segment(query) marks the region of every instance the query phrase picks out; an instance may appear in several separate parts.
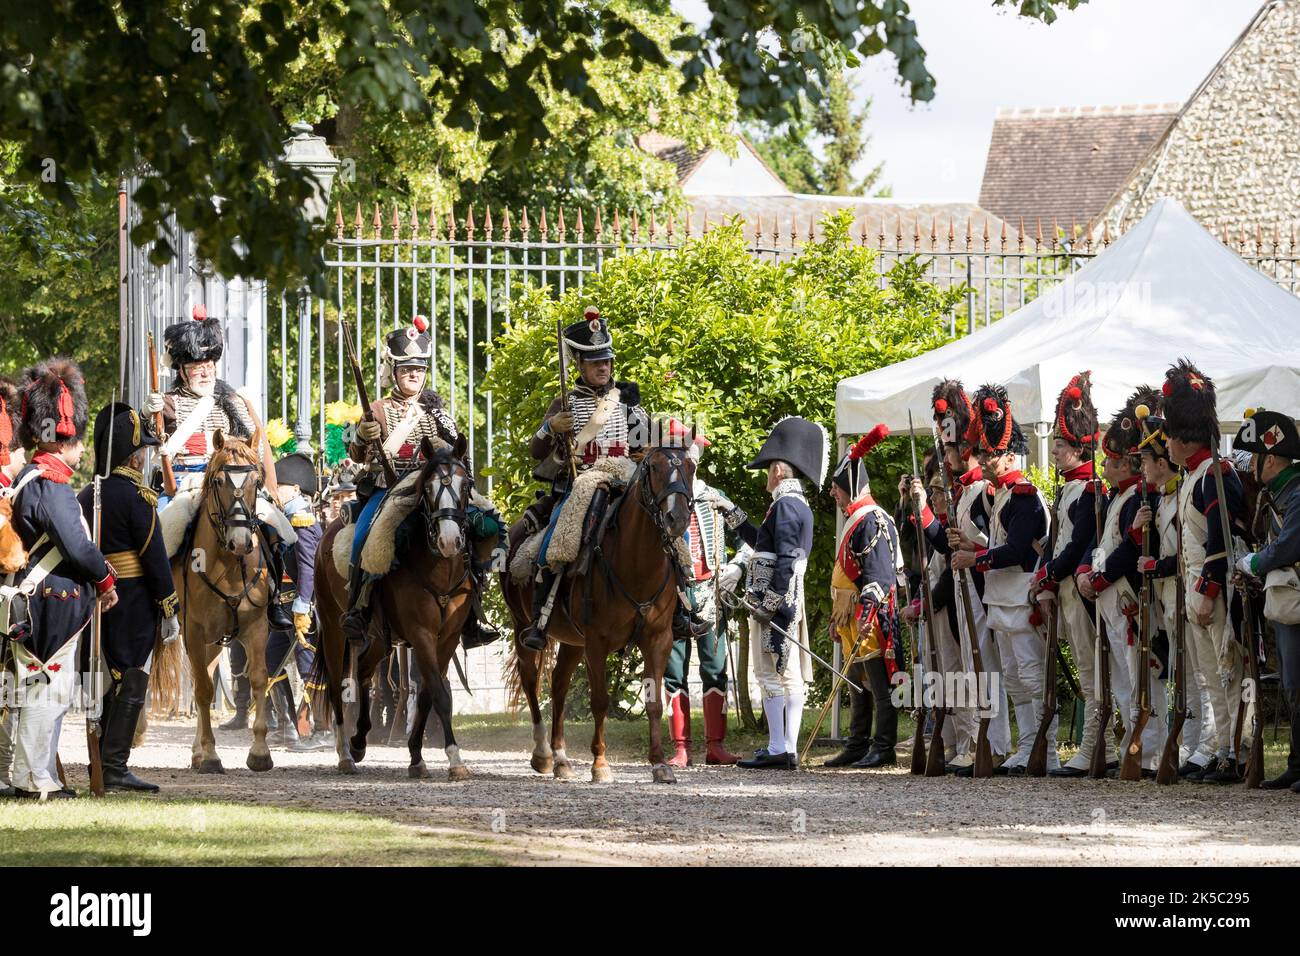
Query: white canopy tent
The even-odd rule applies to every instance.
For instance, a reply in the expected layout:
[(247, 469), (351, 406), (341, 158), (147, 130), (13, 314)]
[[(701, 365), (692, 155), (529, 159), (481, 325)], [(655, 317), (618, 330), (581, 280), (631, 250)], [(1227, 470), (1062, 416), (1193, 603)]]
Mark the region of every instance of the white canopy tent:
[[(913, 359), (846, 379), (837, 385), (837, 434), (856, 436), (883, 421), (891, 430), (906, 431), (910, 408), (919, 429), (930, 429), (929, 403), (933, 387), (944, 378), (958, 378), (971, 391), (985, 383), (1003, 383), (1028, 438), (1035, 424), (1052, 422), (1056, 397), (1073, 373), (1092, 370), (1093, 394), (1103, 425), (1139, 384), (1160, 385), (1171, 362), (1185, 355), (1213, 380), (1218, 394), (1218, 408), (1226, 428), (1249, 406), (1265, 407), (1296, 415), (1300, 410), (1300, 300), (1245, 263), (1206, 231), (1175, 200), (1163, 198), (1141, 222), (1081, 270), (1024, 307), (987, 328)], [(1040, 461), (1046, 446), (1046, 429), (1040, 429)]]

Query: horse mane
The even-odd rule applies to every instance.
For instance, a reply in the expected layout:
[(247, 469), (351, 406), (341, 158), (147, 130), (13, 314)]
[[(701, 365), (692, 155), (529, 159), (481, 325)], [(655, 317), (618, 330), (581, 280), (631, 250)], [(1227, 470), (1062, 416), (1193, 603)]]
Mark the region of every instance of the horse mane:
[(262, 464), (257, 450), (248, 442), (224, 434), (222, 448), (214, 452), (205, 471), (202, 490), (205, 497), (210, 493), (214, 475), (220, 474), (221, 470), (231, 463), (254, 466), (261, 473)]

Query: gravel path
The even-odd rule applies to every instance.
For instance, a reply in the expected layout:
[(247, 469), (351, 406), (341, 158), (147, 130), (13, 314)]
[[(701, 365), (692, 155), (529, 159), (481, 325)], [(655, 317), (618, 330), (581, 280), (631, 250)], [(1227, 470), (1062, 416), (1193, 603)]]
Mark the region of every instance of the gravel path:
[[(486, 836), (499, 842), (504, 855), (523, 863), (732, 864), (923, 864), (1248, 865), (1300, 863), (1300, 799), (1298, 795), (1189, 784), (1164, 789), (1150, 782), (913, 778), (904, 771), (751, 772), (702, 766), (679, 772), (676, 786), (652, 784), (648, 765), (615, 762), (613, 784), (593, 785), (578, 737), (569, 737), (577, 777), (564, 782), (532, 772), (526, 760), (532, 743), (527, 725), (519, 725), (516, 741), (493, 751), (475, 750), (473, 735), (463, 740), (463, 756), (475, 775), (467, 782), (449, 783), (443, 753), (425, 749), (432, 779), (409, 781), (405, 748), (371, 747), (356, 776), (338, 775), (332, 750), (300, 755), (274, 749), (275, 770), (257, 775), (243, 767), (249, 734), (218, 731), (218, 746), (227, 774), (202, 776), (188, 769), (192, 724), (153, 725), (149, 740), (134, 756), (133, 766), (170, 795), (375, 813), (421, 828)], [(68, 723), (64, 745), (82, 738), (79, 723)], [(85, 777), (69, 760), (74, 781)]]

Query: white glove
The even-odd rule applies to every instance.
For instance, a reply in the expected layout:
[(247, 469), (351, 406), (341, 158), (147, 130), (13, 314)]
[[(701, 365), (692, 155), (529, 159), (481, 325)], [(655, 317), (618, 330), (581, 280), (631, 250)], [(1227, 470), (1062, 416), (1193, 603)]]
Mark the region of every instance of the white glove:
[(726, 564), (718, 573), (719, 585), (721, 589), (729, 593), (734, 593), (743, 575), (742, 569), (739, 565), (731, 564)]
[(144, 405), (144, 413), (152, 415), (162, 411), (164, 407), (164, 397), (162, 393), (155, 391), (149, 392)]
[(1252, 563), (1255, 556), (1253, 553), (1247, 553), (1238, 559), (1236, 566), (1239, 571), (1243, 574), (1251, 577), (1256, 576), (1253, 567)]
[(379, 439), (381, 432), (381, 428), (378, 420), (361, 420), (356, 427), (356, 433), (362, 441), (370, 442)]
[(179, 637), (180, 631), (179, 615), (174, 615), (163, 619), (163, 645), (166, 646), (171, 644)]

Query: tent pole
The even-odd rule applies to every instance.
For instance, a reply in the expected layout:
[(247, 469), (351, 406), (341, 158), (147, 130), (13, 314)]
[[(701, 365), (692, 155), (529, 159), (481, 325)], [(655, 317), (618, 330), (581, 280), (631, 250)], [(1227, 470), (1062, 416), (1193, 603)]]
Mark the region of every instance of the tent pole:
[[(841, 736), (840, 730), (841, 714), (841, 694), (836, 691), (832, 704), (830, 735), (833, 740), (838, 741)], [(839, 639), (832, 639), (833, 663), (835, 670), (842, 670), (843, 666), (841, 645)], [(835, 541), (838, 542), (842, 533), (844, 524), (844, 515), (841, 509), (836, 508), (836, 524)], [(847, 452), (847, 437), (840, 435), (837, 439), (837, 462)]]

